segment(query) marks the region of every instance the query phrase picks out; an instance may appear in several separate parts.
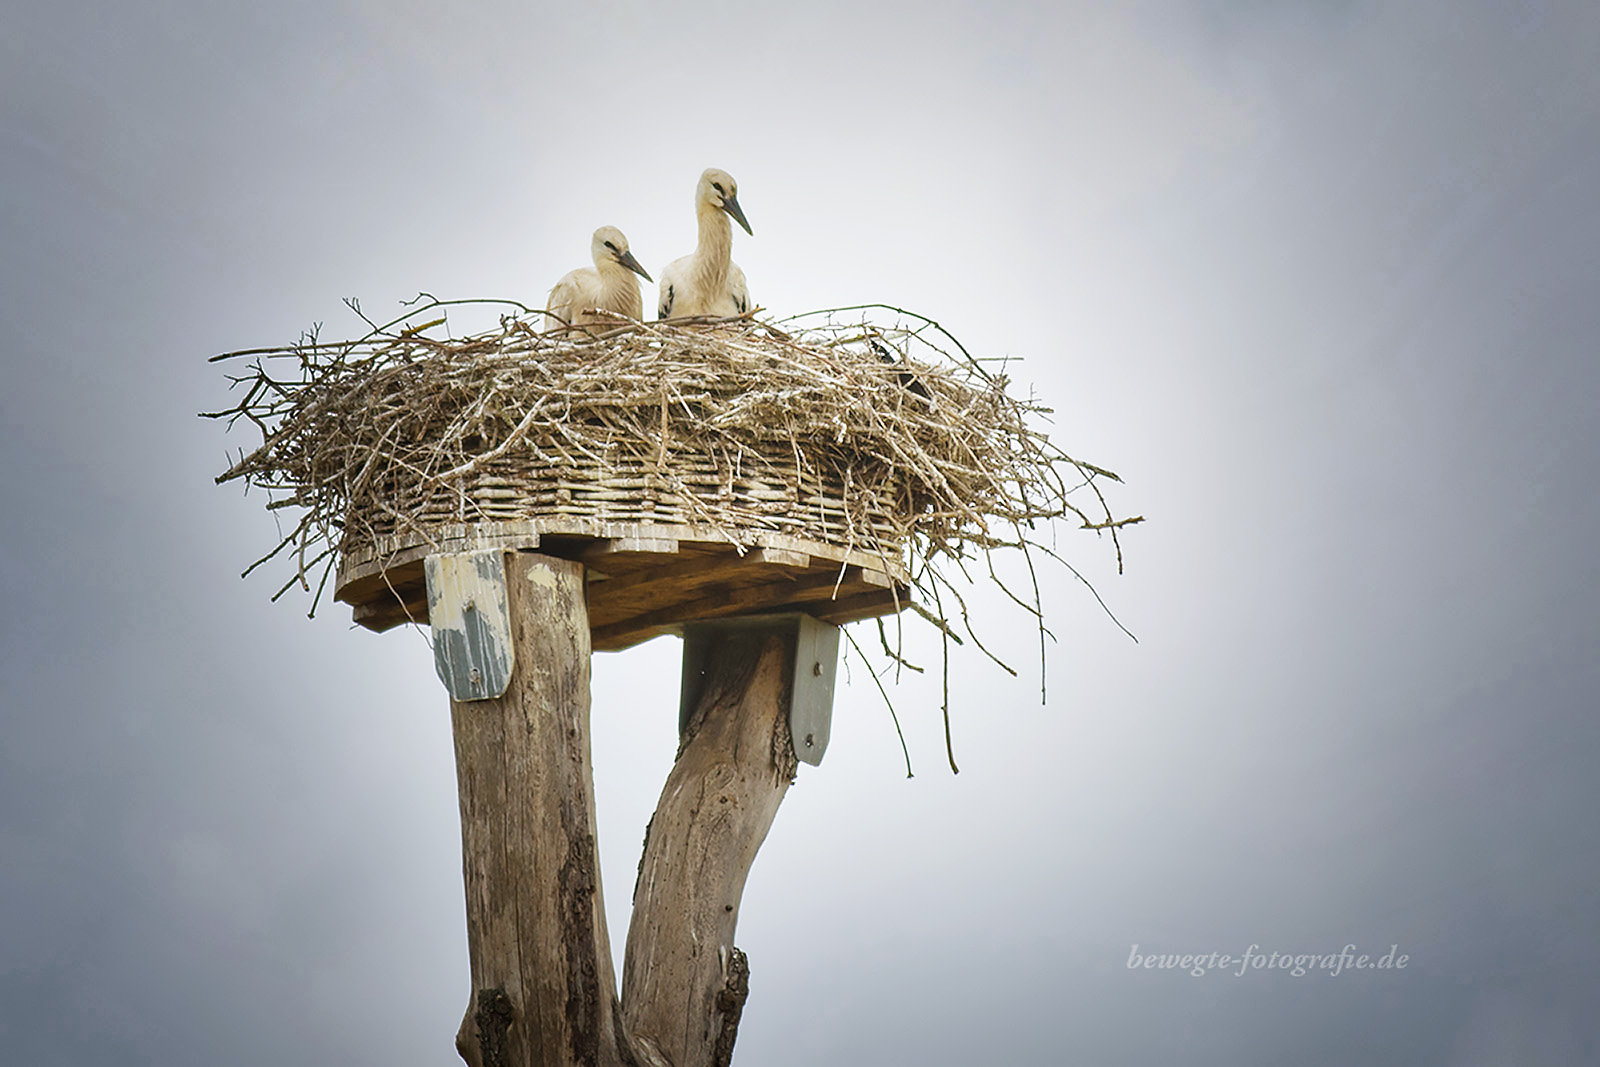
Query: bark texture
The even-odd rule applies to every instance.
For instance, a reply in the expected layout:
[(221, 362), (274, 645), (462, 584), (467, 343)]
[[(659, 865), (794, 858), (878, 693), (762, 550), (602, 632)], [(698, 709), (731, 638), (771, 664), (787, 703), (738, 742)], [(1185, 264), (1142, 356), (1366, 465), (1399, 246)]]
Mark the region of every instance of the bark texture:
[(508, 553), (506, 577), (517, 659), (507, 693), (497, 700), (452, 703), (461, 815), (472, 995), (456, 1040), (459, 1052), (471, 1067), (609, 1067), (631, 1062), (616, 1039), (617, 1001), (600, 885), (590, 761), (589, 716), (590, 645), (581, 564), (530, 553)]
[(677, 1067), (703, 1067), (728, 1061), (747, 990), (748, 967), (733, 942), (741, 895), (750, 868), (797, 767), (788, 728), (788, 706), (793, 674), (794, 638), (786, 633), (733, 631), (723, 635), (708, 662), (701, 695), (686, 728), (679, 756), (666, 782), (648, 834), (626, 947), (622, 998), (625, 1026), (641, 1055), (658, 1056)]

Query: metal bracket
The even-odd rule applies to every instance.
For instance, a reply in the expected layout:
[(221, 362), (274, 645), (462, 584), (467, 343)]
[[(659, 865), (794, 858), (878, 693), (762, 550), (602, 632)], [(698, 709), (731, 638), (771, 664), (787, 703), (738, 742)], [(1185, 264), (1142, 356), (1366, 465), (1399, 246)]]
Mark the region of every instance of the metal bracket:
[(432, 554), (425, 557), (424, 566), (436, 670), (454, 701), (495, 699), (506, 693), (514, 664), (514, 649), (506, 588), (504, 550), (498, 548), (473, 552)]
[(701, 694), (707, 659), (723, 634), (767, 630), (787, 633), (794, 644), (794, 675), (790, 697), (790, 732), (797, 759), (819, 766), (829, 740), (839, 641), (839, 627), (803, 614), (787, 614), (742, 616), (685, 624), (682, 678), (680, 693), (680, 735), (686, 727)]

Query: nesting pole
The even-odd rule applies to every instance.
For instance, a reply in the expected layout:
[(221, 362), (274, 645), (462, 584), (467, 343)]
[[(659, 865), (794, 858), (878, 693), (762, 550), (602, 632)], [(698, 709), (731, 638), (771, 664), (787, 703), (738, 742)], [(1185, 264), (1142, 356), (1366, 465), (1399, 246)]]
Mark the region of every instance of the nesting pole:
[[(827, 745), (838, 642), (836, 622), (890, 611), (906, 594), (904, 573), (860, 554), (771, 534), (757, 551), (742, 554), (692, 527), (586, 527), (555, 518), (541, 522), (461, 527), (445, 552), (437, 545), (385, 542), (343, 559), (337, 588), (369, 628), (386, 629), (396, 613), (431, 625), (437, 671), (451, 698), (460, 802), (472, 987), (456, 1046), (472, 1067), (642, 1064), (680, 1067), (729, 1064), (748, 988), (749, 962), (733, 941), (745, 879), (801, 760), (818, 764)], [(595, 643), (624, 648), (668, 629), (684, 634), (679, 750), (651, 822), (634, 892), (620, 1001), (611, 960), (598, 861), (590, 751), (589, 668)]]
[(424, 570), (439, 673), (450, 693), (458, 777), (472, 991), (455, 1043), (472, 1067), (729, 1063), (748, 986), (748, 962), (733, 940), (745, 879), (797, 768), (796, 731), (807, 750), (825, 746), (836, 628), (799, 613), (735, 618), (691, 627), (686, 642), (680, 749), (650, 827), (634, 897), (619, 1003), (607, 935), (596, 840), (589, 730), (590, 627), (583, 563), (525, 550), (492, 550), (427, 556)]

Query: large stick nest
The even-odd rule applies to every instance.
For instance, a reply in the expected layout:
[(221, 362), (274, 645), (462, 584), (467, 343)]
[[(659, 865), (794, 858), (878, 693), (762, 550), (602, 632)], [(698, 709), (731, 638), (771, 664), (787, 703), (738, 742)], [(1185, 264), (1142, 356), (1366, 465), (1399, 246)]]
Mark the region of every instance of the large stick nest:
[[(1010, 394), (1003, 361), (979, 362), (932, 320), (881, 305), (818, 312), (773, 323), (742, 319), (690, 324), (621, 322), (614, 328), (537, 333), (540, 316), (525, 309), (501, 317), (498, 327), (461, 338), (444, 336), (446, 302), (429, 300), (355, 340), (329, 343), (307, 334), (298, 344), (216, 356), (249, 361), (230, 381), (244, 393), (236, 405), (208, 416), (256, 424), (263, 439), (219, 476), (269, 490), (269, 509), (298, 508), (298, 521), (256, 566), (284, 553), (295, 561), (287, 584), (320, 591), (337, 554), (398, 532), (426, 539), (438, 526), (567, 513), (611, 521), (679, 523), (712, 528), (734, 545), (748, 545), (754, 531), (777, 531), (871, 553), (908, 568), (915, 588), (938, 605), (940, 587), (955, 591), (939, 568), (1007, 548), (1052, 551), (1034, 532), (1056, 518), (1111, 536), (1139, 518), (1115, 519), (1100, 489), (1117, 475), (1065, 453), (1040, 428), (1049, 409)], [(949, 634), (941, 605), (934, 619)]]

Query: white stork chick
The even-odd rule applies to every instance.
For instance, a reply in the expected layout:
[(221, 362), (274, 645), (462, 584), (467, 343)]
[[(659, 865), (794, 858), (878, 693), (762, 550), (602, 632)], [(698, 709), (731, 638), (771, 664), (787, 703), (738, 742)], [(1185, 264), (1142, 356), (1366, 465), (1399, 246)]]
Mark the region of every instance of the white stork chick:
[(664, 269), (659, 291), (658, 318), (663, 319), (706, 315), (731, 316), (745, 314), (751, 306), (744, 272), (731, 260), (732, 227), (729, 218), (736, 220), (748, 234), (754, 235), (737, 200), (737, 183), (724, 171), (713, 168), (703, 172), (696, 187), (695, 199), (698, 227), (698, 243), (695, 253), (674, 260)]
[(634, 273), (652, 281), (651, 277), (631, 254), (625, 237), (617, 227), (604, 226), (594, 231), (591, 246), (594, 269), (578, 268), (563, 276), (551, 290), (547, 303), (547, 330), (559, 329), (563, 326), (615, 322), (594, 309), (620, 314), (639, 320), (642, 316), (642, 295)]

